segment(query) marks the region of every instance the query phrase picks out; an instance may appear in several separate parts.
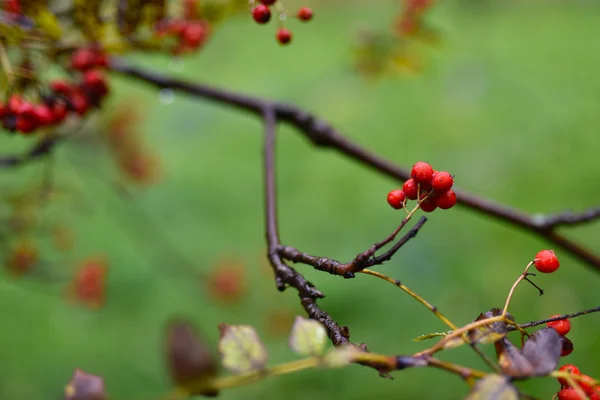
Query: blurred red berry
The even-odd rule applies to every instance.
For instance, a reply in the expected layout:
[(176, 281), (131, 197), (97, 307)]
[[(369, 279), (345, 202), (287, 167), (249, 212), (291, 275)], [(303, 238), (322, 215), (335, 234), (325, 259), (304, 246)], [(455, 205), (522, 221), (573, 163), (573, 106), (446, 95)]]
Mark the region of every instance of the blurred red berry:
[(261, 3), (268, 6), (269, 5), (273, 5), (278, 0), (259, 0)]
[(183, 30), (181, 34), (183, 40), (185, 44), (190, 47), (195, 48), (199, 47), (204, 41), (206, 37), (206, 30), (203, 24), (194, 22), (188, 24)]
[(432, 179), (434, 170), (429, 163), (420, 161), (414, 164), (411, 170), (411, 176), (417, 183), (422, 184), (430, 184)]
[(253, 8), (252, 11), (252, 16), (255, 21), (260, 24), (265, 24), (270, 21), (271, 15), (271, 14), (270, 10), (268, 6), (263, 4), (259, 4)]
[(89, 107), (89, 102), (85, 94), (78, 90), (75, 90), (69, 97), (69, 101), (73, 109), (78, 115), (82, 116), (88, 111)]
[(389, 192), (387, 196), (387, 201), (390, 206), (395, 209), (402, 209), (406, 197), (405, 193), (401, 190), (400, 189), (396, 189)]
[(34, 268), (39, 261), (39, 253), (36, 247), (31, 242), (21, 242), (14, 246), (10, 251), (5, 261), (5, 265), (12, 274), (19, 275), (29, 272)]
[(8, 112), (12, 114), (18, 114), (23, 101), (20, 95), (18, 94), (14, 94), (9, 98), (7, 108), (8, 108)]
[(16, 120), (16, 129), (20, 132), (26, 134), (32, 133), (37, 127), (37, 121), (33, 119), (19, 116)]
[(551, 273), (555, 271), (559, 268), (560, 264), (558, 259), (555, 254), (553, 250), (543, 250), (538, 252), (534, 260), (534, 264), (536, 268), (539, 272), (546, 273)]
[(283, 45), (286, 45), (290, 43), (292, 39), (292, 32), (285, 28), (279, 28), (277, 32), (276, 37), (279, 43)]
[(572, 388), (562, 388), (557, 394), (557, 396), (558, 400), (586, 400), (586, 396), (580, 396), (576, 389)]
[(39, 124), (43, 126), (47, 126), (52, 124), (54, 122), (54, 118), (52, 110), (47, 105), (43, 104), (40, 104), (35, 107), (35, 112), (36, 118)]
[(65, 96), (69, 96), (71, 93), (73, 89), (71, 85), (67, 82), (63, 80), (61, 80), (51, 81), (50, 86), (51, 90), (56, 93), (61, 94)]
[(107, 81), (104, 75), (101, 71), (95, 70), (90, 70), (85, 73), (83, 77), (83, 83), (90, 91), (94, 95), (100, 98), (104, 97), (109, 91)]
[[(552, 321), (547, 323), (546, 326), (555, 329), (559, 335), (564, 336), (570, 331), (571, 327), (570, 321), (567, 319), (561, 319), (563, 320)], [(554, 315), (549, 318), (553, 318), (561, 315)]]
[(297, 14), (297, 18), (302, 21), (306, 22), (311, 20), (313, 16), (313, 10), (307, 7), (303, 7), (298, 10)]
[(78, 49), (72, 53), (71, 58), (71, 67), (76, 70), (83, 71), (93, 68), (95, 66), (97, 57), (95, 52), (90, 49)]
[[(560, 373), (561, 372), (567, 372), (571, 374), (572, 375), (581, 375), (580, 371), (575, 365), (571, 364), (567, 364), (559, 368)], [(569, 385), (565, 378), (558, 378), (558, 382), (564, 387), (569, 386)]]
[(56, 124), (62, 122), (66, 117), (68, 113), (68, 109), (65, 103), (61, 102), (56, 102), (52, 107), (53, 120), (54, 124)]

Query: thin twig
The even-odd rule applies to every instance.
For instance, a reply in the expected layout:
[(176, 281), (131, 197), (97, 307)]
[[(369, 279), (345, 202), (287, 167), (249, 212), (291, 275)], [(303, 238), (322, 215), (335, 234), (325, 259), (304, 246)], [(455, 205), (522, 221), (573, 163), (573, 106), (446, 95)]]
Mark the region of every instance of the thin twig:
[[(110, 61), (112, 70), (148, 83), (158, 88), (168, 88), (184, 92), (191, 95), (231, 106), (262, 116), (265, 104), (269, 104), (275, 114), (276, 119), (294, 126), (316, 146), (333, 148), (340, 153), (383, 174), (402, 181), (409, 179), (410, 175), (407, 169), (401, 168), (348, 140), (328, 123), (297, 107), (283, 103), (269, 102), (259, 98), (170, 78), (166, 76), (129, 65), (122, 59), (114, 58)], [(531, 215), (519, 210), (504, 206), (455, 188), (460, 205), (480, 213), (514, 225), (545, 239), (569, 253), (596, 271), (600, 271), (600, 256), (579, 244), (555, 232), (556, 228), (567, 223), (572, 225), (581, 222), (588, 222), (600, 216), (600, 212), (595, 213), (569, 214), (568, 219), (565, 214), (552, 215)]]

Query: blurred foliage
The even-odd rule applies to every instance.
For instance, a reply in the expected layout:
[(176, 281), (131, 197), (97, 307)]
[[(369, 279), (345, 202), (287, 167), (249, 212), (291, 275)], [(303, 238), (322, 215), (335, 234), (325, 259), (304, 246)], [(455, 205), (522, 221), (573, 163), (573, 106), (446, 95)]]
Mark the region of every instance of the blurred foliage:
[[(261, 160), (261, 124), (253, 117), (183, 96), (158, 95), (146, 86), (120, 78), (114, 85), (113, 106), (125, 100), (144, 108), (144, 119), (137, 128), (161, 159), (162, 179), (150, 187), (123, 186), (106, 150), (83, 139), (61, 146), (52, 160), (1, 172), (0, 185), (3, 195), (38, 186), (42, 175), (50, 170), (57, 198), (45, 205), (35, 220), (62, 222), (72, 231), (73, 247), (67, 252), (55, 250), (50, 240), (38, 240), (38, 257), (34, 271), (17, 279), (5, 270), (0, 281), (0, 313), (5, 318), (0, 335), (0, 399), (34, 400), (59, 397), (76, 367), (104, 377), (107, 389), (114, 399), (158, 398), (171, 387), (160, 344), (164, 325), (175, 314), (190, 316), (217, 343), (219, 323), (253, 325), (263, 338), (281, 315), (303, 314), (295, 293), (277, 293), (264, 256)], [(428, 18), (439, 30), (441, 41), (419, 75), (367, 83), (352, 72), (352, 47), (357, 29), (390, 24), (397, 6), (396, 2), (303, 2), (315, 9), (315, 21), (309, 26), (291, 26), (302, 33), (291, 47), (283, 49), (272, 42), (273, 29), (257, 27), (246, 15), (227, 20), (200, 55), (181, 61), (160, 55), (135, 58), (138, 63), (186, 78), (245, 92), (293, 102), (319, 114), (358, 142), (403, 166), (424, 159), (455, 173), (458, 186), (530, 212), (550, 212), (567, 208), (578, 210), (599, 203), (596, 150), (600, 144), (598, 106), (600, 95), (598, 38), (600, 5), (593, 2), (441, 2)], [(291, 130), (282, 126), (278, 157), (282, 240), (309, 252), (346, 260), (387, 234), (403, 216), (387, 207), (384, 195), (397, 184), (328, 151), (315, 150)], [(466, 323), (488, 308), (501, 306), (512, 282), (544, 243), (509, 226), (461, 209), (432, 215), (423, 232), (382, 269), (426, 297), (457, 323)], [(428, 312), (397, 289), (364, 275), (349, 281), (299, 267), (328, 297), (319, 303), (352, 332), (352, 339), (380, 353), (411, 353), (423, 348), (411, 338), (445, 328)], [(307, 371), (224, 392), (221, 399), (252, 398), (441, 398), (463, 398), (469, 390), (459, 379), (443, 372), (419, 369), (398, 372), (392, 382), (358, 365), (339, 370)], [(520, 322), (597, 306), (598, 275), (559, 252), (563, 267), (554, 275), (537, 277), (547, 294), (541, 297), (528, 286), (518, 287), (510, 312)], [(102, 254), (111, 269), (106, 278), (105, 306), (96, 311), (67, 302), (62, 294), (81, 261)], [(573, 354), (563, 360), (577, 365), (589, 375), (599, 377), (600, 319), (592, 314), (572, 321)], [(244, 260), (247, 291), (238, 303), (215, 301), (206, 287), (206, 278), (222, 259)], [(539, 398), (550, 398), (559, 386), (550, 378), (518, 384)], [(593, 248), (600, 241), (600, 225), (576, 228), (570, 234)], [(265, 342), (273, 363), (289, 359), (284, 336)], [(445, 356), (481, 369), (481, 362), (466, 348), (457, 348)], [(2, 152), (18, 151), (29, 144), (24, 138), (1, 136)], [(3, 220), (11, 205), (1, 202)], [(15, 239), (0, 229), (4, 242)], [(0, 248), (1, 260), (8, 256), (5, 246)]]

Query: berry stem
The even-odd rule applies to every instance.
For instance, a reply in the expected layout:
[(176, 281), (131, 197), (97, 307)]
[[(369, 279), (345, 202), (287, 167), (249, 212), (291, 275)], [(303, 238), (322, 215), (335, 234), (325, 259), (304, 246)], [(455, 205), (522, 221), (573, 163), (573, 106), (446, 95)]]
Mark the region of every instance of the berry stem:
[(520, 282), (527, 279), (527, 274), (529, 269), (534, 263), (532, 260), (526, 267), (524, 271), (515, 282), (511, 288), (507, 297), (505, 305), (502, 312), (502, 317), (505, 317), (507, 313), (508, 308), (513, 295), (516, 288)]
[(14, 75), (10, 61), (8, 55), (4, 46), (2, 42), (0, 40), (0, 63), (5, 74), (7, 79), (8, 86), (10, 87), (13, 85), (14, 79)]

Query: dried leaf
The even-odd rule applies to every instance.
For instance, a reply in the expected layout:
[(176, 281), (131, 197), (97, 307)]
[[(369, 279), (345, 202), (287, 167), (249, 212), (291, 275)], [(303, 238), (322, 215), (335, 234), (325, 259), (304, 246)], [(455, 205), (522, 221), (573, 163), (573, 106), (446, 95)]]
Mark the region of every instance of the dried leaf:
[(105, 400), (106, 398), (105, 387), (103, 379), (101, 377), (91, 374), (86, 373), (80, 369), (76, 369), (72, 378), (65, 388), (65, 400)]
[(517, 400), (519, 397), (516, 388), (510, 383), (508, 378), (498, 375), (494, 375), (493, 374), (485, 377), (478, 381), (465, 400)]
[(544, 328), (531, 335), (521, 350), (505, 339), (502, 343), (497, 346), (498, 358), (502, 371), (507, 375), (514, 378), (521, 379), (536, 376), (544, 376), (556, 369), (562, 349), (561, 338), (559, 334), (552, 328)]
[(219, 393), (215, 390), (205, 389), (210, 386), (210, 381), (217, 376), (217, 363), (210, 349), (203, 340), (201, 340), (198, 334), (191, 324), (185, 321), (179, 320), (174, 320), (168, 325), (167, 332), (167, 359), (169, 364), (172, 380), (180, 387), (195, 395), (215, 396)]
[(245, 325), (234, 325), (220, 324), (219, 327), (221, 334), (218, 347), (221, 355), (223, 366), (232, 373), (238, 374), (262, 369), (266, 366), (268, 359), (268, 354), (264, 345), (253, 327)]
[(333, 348), (328, 351), (323, 358), (323, 365), (327, 367), (333, 368), (337, 368), (345, 366), (352, 362), (353, 362), (354, 358), (358, 351), (358, 350), (350, 346), (343, 346), (345, 347)]
[(561, 336), (552, 328), (544, 328), (535, 332), (526, 342), (523, 349), (523, 354), (529, 361), (533, 367), (535, 376), (544, 376), (555, 370), (558, 364), (562, 350)]
[[(498, 321), (485, 326), (470, 330), (467, 334), (471, 343), (487, 344), (499, 342), (505, 337), (508, 331), (508, 328), (506, 323), (502, 321)], [(472, 322), (475, 322), (502, 315), (502, 309), (494, 308), (484, 313), (482, 313)], [(448, 349), (458, 347), (466, 343), (461, 337), (457, 337), (448, 341), (444, 346), (444, 349)], [(509, 319), (514, 320), (510, 313), (505, 316)]]
[(289, 347), (295, 352), (300, 355), (307, 356), (318, 356), (323, 354), (327, 339), (327, 332), (323, 325), (317, 321), (307, 319), (299, 316), (295, 319), (289, 338)]

